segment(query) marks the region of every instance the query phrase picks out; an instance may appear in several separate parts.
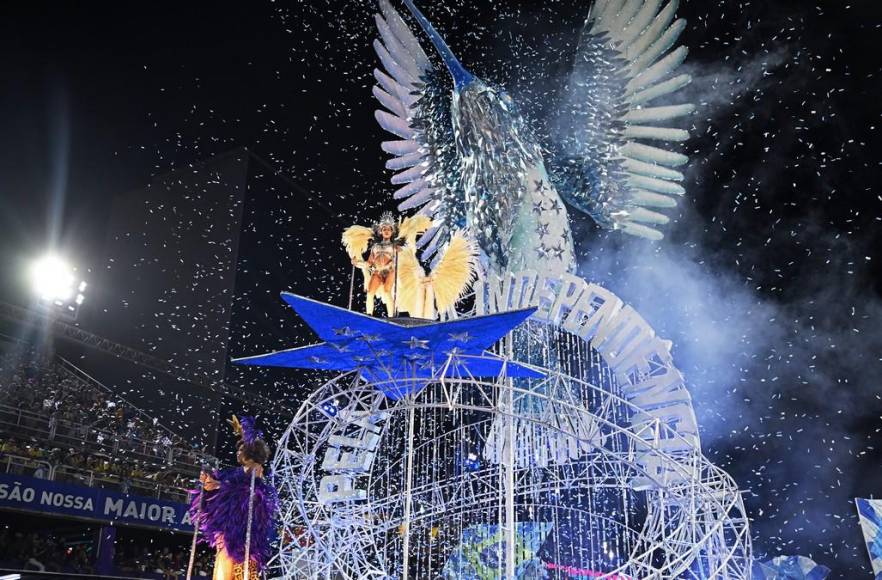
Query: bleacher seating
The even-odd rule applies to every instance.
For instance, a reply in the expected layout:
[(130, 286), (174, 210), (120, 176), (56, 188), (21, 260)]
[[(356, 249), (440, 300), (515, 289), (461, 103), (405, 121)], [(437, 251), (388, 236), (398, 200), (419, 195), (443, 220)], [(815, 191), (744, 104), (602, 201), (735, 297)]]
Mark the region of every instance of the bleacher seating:
[(161, 425), (156, 419), (122, 399), (64, 359), (13, 352), (0, 356), (0, 472), (10, 472), (83, 485), (110, 488), (138, 495), (181, 501), (185, 499), (185, 490), (198, 474), (200, 464), (217, 464), (215, 458), (188, 447), (182, 439)]

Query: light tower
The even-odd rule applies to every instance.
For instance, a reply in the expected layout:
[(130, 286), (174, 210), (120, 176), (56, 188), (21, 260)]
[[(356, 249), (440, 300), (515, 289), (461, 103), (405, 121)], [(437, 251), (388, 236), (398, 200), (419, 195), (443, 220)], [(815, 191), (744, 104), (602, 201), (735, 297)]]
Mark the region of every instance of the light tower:
[(33, 262), (30, 268), (29, 275), (32, 292), (37, 299), (38, 308), (53, 316), (60, 316), (76, 321), (81, 306), (84, 302), (87, 283), (82, 280), (78, 280), (77, 271), (65, 260), (56, 254), (47, 254)]

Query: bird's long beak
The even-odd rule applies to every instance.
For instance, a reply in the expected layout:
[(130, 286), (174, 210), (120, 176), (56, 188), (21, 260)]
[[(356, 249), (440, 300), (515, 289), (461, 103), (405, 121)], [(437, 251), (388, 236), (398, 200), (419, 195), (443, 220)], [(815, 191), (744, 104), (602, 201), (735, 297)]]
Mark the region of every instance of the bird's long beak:
[(474, 76), (467, 70), (462, 65), (450, 49), (444, 40), (428, 20), (414, 4), (412, 0), (403, 0), (406, 6), (428, 36), (446, 65), (454, 81), (456, 89), (460, 90), (466, 86), (474, 80)]

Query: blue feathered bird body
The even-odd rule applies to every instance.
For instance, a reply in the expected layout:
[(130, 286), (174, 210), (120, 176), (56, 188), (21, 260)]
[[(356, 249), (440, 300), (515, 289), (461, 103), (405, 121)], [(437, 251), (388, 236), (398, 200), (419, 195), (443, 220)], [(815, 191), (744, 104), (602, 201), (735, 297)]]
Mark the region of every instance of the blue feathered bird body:
[(466, 210), (466, 225), (479, 244), (486, 259), (486, 270), (515, 270), (529, 268), (548, 274), (557, 274), (571, 269), (575, 265), (566, 209), (548, 177), (540, 148), (515, 103), (505, 91), (479, 80), (475, 80), (453, 95), (451, 117), (459, 166), (456, 174)]
[[(584, 24), (572, 68), (560, 102), (544, 123), (526, 119), (505, 90), (482, 80), (465, 69), (429, 21), (411, 0), (402, 0), (436, 50), (444, 67), (434, 65), (411, 29), (387, 0), (379, 0), (380, 12), (375, 18), (380, 37), (373, 43), (384, 70), (376, 69), (373, 93), (385, 109), (375, 112), (380, 125), (401, 140), (383, 142), (383, 149), (394, 156), (386, 166), (398, 172), (391, 181), (404, 186), (393, 194), (401, 210), (415, 210), (434, 219), (435, 225), (422, 239), (427, 257), (436, 256), (455, 230), (465, 230), (481, 247), (484, 271), (498, 273), (528, 268), (548, 276), (576, 269), (570, 213), (585, 214), (601, 227), (651, 239), (663, 237), (658, 227), (670, 219), (659, 210), (674, 207), (684, 190), (680, 183), (685, 177), (677, 168), (688, 160), (665, 145), (689, 138), (685, 130), (667, 126), (669, 121), (692, 113), (690, 104), (655, 105), (654, 101), (675, 93), (691, 81), (689, 75), (672, 75), (686, 57), (685, 46), (672, 50), (686, 22), (675, 19), (676, 0), (664, 6), (653, 0), (596, 0)], [(537, 127), (545, 127), (543, 135), (536, 135)]]

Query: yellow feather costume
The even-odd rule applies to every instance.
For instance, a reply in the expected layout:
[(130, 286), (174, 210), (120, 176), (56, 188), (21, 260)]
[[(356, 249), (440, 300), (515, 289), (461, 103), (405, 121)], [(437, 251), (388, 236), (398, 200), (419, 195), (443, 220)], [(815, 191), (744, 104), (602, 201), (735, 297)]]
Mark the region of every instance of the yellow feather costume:
[[(407, 313), (413, 317), (433, 319), (440, 313), (450, 313), (455, 305), (463, 296), (476, 275), (478, 255), (477, 246), (460, 232), (454, 233), (436, 266), (428, 275), (420, 263), (416, 253), (416, 239), (433, 226), (428, 216), (416, 215), (403, 219), (398, 228), (398, 239), (403, 241), (397, 256), (396, 282), (391, 296), (381, 289), (375, 295), (389, 307), (394, 300), (396, 310)], [(343, 232), (342, 241), (350, 258), (356, 261), (364, 276), (364, 285), (366, 292), (371, 275), (369, 267), (362, 259), (373, 237), (373, 229), (362, 226), (351, 226)]]
[[(353, 225), (346, 229), (342, 235), (342, 241), (348, 255), (354, 260), (362, 260), (364, 253), (367, 251), (369, 244), (373, 237), (373, 230), (368, 227)], [(367, 265), (360, 267), (365, 276), (364, 283), (365, 291), (370, 277)]]

